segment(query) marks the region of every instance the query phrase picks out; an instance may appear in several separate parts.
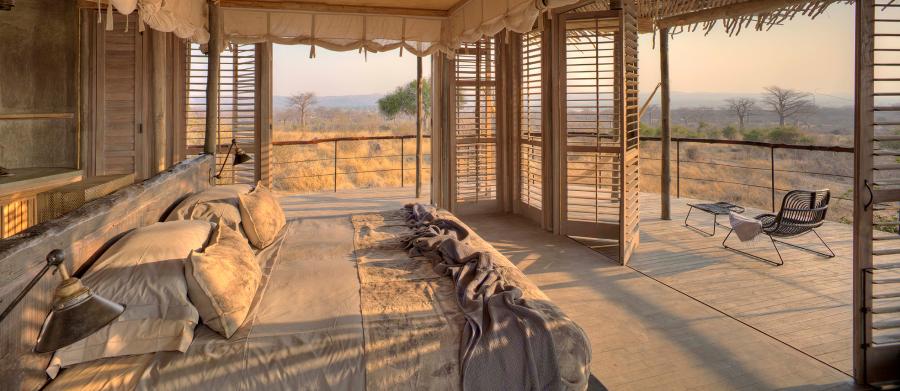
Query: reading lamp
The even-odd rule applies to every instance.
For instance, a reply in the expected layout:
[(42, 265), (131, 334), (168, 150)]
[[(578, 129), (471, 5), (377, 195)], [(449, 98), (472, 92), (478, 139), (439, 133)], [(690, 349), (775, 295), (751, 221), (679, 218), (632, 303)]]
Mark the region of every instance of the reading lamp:
[(239, 147), (237, 147), (237, 143), (236, 139), (233, 139), (232, 142), (224, 159), (221, 168), (215, 176), (216, 179), (221, 179), (221, 175), (227, 163), (227, 160), (233, 150), (235, 150), (235, 156), (232, 163), (232, 166), (235, 166), (251, 161), (252, 157), (246, 153)]
[(11, 313), (13, 309), (45, 274), (53, 266), (59, 271), (62, 280), (55, 290), (51, 311), (44, 323), (35, 346), (34, 351), (38, 353), (46, 353), (60, 349), (85, 338), (113, 321), (124, 312), (124, 306), (97, 295), (87, 287), (77, 278), (70, 276), (64, 263), (65, 258), (62, 250), (54, 249), (46, 256), (46, 263), (39, 273), (34, 277), (3, 312), (0, 316), (0, 323)]

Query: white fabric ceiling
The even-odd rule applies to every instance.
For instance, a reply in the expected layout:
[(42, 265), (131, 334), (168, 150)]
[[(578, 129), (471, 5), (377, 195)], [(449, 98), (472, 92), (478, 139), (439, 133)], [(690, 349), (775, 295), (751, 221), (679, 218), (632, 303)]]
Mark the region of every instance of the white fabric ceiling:
[[(307, 44), (334, 50), (347, 50), (362, 49), (375, 52), (402, 48), (420, 57), (440, 51), (450, 54), (464, 42), (472, 42), (506, 29), (516, 32), (529, 32), (541, 13), (551, 8), (572, 4), (579, 0), (469, 0), (454, 7), (444, 16), (421, 16), (336, 12), (295, 11), (274, 9), (222, 8), (222, 34), (228, 43), (249, 43), (270, 42), (282, 44)], [(141, 20), (153, 29), (173, 33), (180, 37), (204, 44), (209, 40), (207, 0), (109, 0), (110, 4), (122, 14), (129, 14), (137, 8)]]
[(439, 51), (450, 54), (464, 42), (472, 42), (489, 35), (493, 35), (505, 29), (516, 32), (530, 31), (541, 12), (549, 8), (573, 4), (579, 0), (471, 0), (453, 9), (447, 16), (421, 16), (326, 12), (276, 10), (268, 9), (223, 8), (223, 33), (226, 41), (234, 43), (247, 43), (270, 42), (284, 44), (309, 44), (333, 50), (351, 50), (363, 48), (369, 51), (386, 51), (401, 47), (421, 57)]

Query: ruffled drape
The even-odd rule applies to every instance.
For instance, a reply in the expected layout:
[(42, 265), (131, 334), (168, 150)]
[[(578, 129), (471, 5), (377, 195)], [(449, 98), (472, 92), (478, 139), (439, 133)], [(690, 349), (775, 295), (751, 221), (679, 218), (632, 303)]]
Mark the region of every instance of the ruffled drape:
[[(110, 4), (115, 10), (124, 15), (128, 15), (137, 10), (139, 14), (140, 22), (155, 30), (173, 33), (180, 38), (189, 39), (194, 42), (203, 44), (209, 42), (208, 19), (208, 8), (206, 0), (109, 0)], [(112, 24), (108, 24), (109, 29)]]
[(324, 12), (223, 8), (223, 34), (226, 41), (233, 43), (249, 43), (270, 42), (282, 44), (307, 44), (339, 51), (362, 49), (374, 52), (386, 51), (402, 48), (416, 55), (423, 56), (440, 51), (451, 55), (463, 42), (474, 42), (486, 36), (493, 35), (505, 29), (520, 33), (530, 31), (541, 13), (550, 9), (575, 3), (578, 0), (471, 0), (454, 9), (447, 17), (399, 16)]

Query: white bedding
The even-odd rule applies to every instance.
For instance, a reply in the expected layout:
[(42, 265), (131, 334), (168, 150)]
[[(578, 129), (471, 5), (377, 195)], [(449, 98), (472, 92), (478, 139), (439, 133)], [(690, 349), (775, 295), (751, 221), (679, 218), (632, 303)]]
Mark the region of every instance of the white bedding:
[(186, 353), (166, 352), (101, 360), (74, 366), (65, 370), (47, 386), (48, 390), (90, 390), (113, 389), (183, 390), (187, 389), (232, 390), (363, 389), (365, 382), (363, 366), (363, 337), (359, 305), (359, 283), (353, 259), (353, 230), (348, 218), (337, 219), (290, 221), (282, 239), (258, 254), (258, 258), (264, 263), (264, 285), (257, 294), (254, 310), (249, 319), (229, 341), (204, 326), (197, 326), (194, 340)]

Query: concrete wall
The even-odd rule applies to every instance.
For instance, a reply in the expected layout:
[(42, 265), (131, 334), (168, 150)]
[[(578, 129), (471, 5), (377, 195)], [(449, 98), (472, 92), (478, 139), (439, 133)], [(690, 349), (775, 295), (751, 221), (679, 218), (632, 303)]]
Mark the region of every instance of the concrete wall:
[[(76, 109), (76, 9), (74, 0), (19, 0), (11, 12), (0, 12), (0, 114), (51, 113), (74, 113)], [(0, 120), (0, 165), (10, 168), (25, 167), (75, 167), (77, 147), (76, 140), (76, 122), (74, 118), (67, 120)]]

